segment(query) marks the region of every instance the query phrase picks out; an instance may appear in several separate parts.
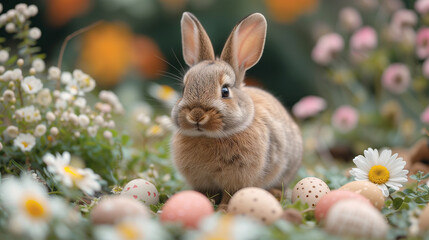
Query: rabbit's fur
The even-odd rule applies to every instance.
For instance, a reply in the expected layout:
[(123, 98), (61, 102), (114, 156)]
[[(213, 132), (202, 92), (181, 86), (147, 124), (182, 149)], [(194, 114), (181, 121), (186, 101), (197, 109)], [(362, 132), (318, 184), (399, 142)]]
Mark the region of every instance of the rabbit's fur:
[[(266, 31), (266, 21), (262, 14), (256, 13), (249, 16), (238, 23), (233, 30), (226, 43), (220, 58), (215, 58), (212, 45), (203, 27), (194, 15), (185, 11), (181, 20), (183, 52), (185, 61), (190, 67), (183, 79), (184, 85), (183, 95), (172, 109), (172, 118), (178, 129), (172, 139), (172, 154), (176, 167), (193, 189), (205, 193), (222, 193), (221, 205), (227, 204), (230, 196), (241, 188), (253, 186), (268, 189), (285, 187), (294, 177), (301, 163), (302, 153), (302, 138), (299, 128), (278, 100), (267, 92), (257, 88), (244, 86), (244, 72), (258, 62), (264, 47)], [(226, 87), (230, 95), (224, 94)]]

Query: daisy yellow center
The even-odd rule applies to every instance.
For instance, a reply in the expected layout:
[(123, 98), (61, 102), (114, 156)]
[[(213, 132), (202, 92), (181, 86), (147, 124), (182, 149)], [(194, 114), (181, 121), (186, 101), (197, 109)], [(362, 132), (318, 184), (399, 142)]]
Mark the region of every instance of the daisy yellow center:
[(386, 183), (389, 179), (390, 175), (390, 173), (386, 167), (381, 165), (374, 165), (370, 170), (368, 174), (368, 177), (371, 182), (378, 184), (382, 184)]
[(85, 85), (86, 86), (90, 86), (90, 80), (92, 80), (88, 77), (84, 79), (86, 80), (84, 81)]
[(30, 85), (32, 84), (27, 84), (28, 87), (30, 91), (34, 88)]
[(118, 232), (122, 235), (123, 239), (130, 240), (139, 239), (140, 235), (138, 229), (136, 229), (136, 227), (131, 225), (127, 223), (120, 223), (122, 224), (118, 224), (116, 228), (117, 228)]
[(78, 173), (76, 169), (73, 167), (68, 165), (64, 167), (64, 171), (74, 180), (79, 180), (83, 179), (84, 176), (83, 175)]
[(25, 141), (22, 141), (21, 144), (25, 147), (23, 148), (27, 148), (29, 145), (29, 143)]
[(171, 98), (174, 92), (174, 89), (168, 86), (161, 86), (159, 93), (159, 95), (160, 99), (165, 100), (167, 100)]
[(44, 207), (40, 202), (33, 198), (30, 198), (25, 201), (24, 206), (26, 211), (31, 217), (36, 218), (41, 218), (45, 216), (46, 212), (45, 208)]

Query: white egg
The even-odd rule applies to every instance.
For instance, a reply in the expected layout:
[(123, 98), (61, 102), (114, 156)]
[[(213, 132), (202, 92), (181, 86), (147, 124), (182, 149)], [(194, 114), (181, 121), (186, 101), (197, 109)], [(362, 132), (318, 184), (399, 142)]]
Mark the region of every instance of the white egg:
[(352, 199), (348, 199), (340, 201), (333, 206), (332, 206), (327, 215), (324, 228), (331, 233), (342, 236), (348, 236), (360, 238), (377, 238), (383, 239), (385, 238), (389, 227), (385, 218), (375, 207), (361, 201)]
[(126, 184), (121, 193), (122, 196), (128, 196), (141, 201), (147, 206), (153, 205), (158, 203), (159, 201), (159, 194), (156, 188), (153, 184), (148, 181), (144, 179), (135, 179)]
[(109, 196), (101, 199), (96, 206), (92, 209), (91, 214), (91, 221), (95, 224), (113, 224), (118, 221), (127, 217), (149, 217), (149, 211), (145, 205), (138, 201), (130, 198), (121, 196)]
[(297, 202), (298, 200), (303, 203), (307, 203), (310, 208), (314, 208), (317, 204), (321, 197), (327, 194), (330, 190), (328, 186), (325, 182), (318, 178), (312, 177), (308, 177), (299, 181), (294, 187), (292, 193), (292, 202)]
[(228, 207), (228, 213), (236, 215), (244, 215), (261, 221), (266, 224), (270, 224), (277, 220), (281, 217), (283, 213), (283, 209), (277, 199), (271, 194), (267, 191), (261, 188), (249, 187), (240, 190), (234, 194), (230, 200)]

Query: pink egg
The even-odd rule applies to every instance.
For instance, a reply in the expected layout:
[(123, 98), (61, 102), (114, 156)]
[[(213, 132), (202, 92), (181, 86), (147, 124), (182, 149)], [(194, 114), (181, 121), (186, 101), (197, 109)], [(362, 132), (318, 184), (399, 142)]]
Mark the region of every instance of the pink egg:
[(163, 207), (162, 212), (160, 216), (160, 220), (164, 222), (177, 222), (182, 223), (184, 227), (191, 228), (197, 228), (199, 222), (204, 218), (214, 213), (213, 206), (207, 197), (200, 193), (195, 191), (183, 191), (174, 195), (169, 199), (167, 201)]
[(371, 202), (368, 199), (357, 193), (345, 190), (335, 190), (328, 193), (321, 198), (316, 206), (315, 211), (315, 216), (318, 221), (320, 221), (324, 219), (327, 215), (331, 207), (336, 203), (342, 200), (349, 199), (354, 199), (368, 204), (372, 206)]

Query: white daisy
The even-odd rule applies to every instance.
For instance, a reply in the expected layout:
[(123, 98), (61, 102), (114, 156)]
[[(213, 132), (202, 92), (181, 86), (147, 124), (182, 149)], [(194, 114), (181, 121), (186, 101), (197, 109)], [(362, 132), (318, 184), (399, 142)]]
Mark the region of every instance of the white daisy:
[(150, 240), (154, 240), (169, 239), (170, 237), (167, 232), (163, 230), (159, 223), (155, 222), (150, 219), (146, 219), (141, 217), (135, 217), (131, 218), (125, 218), (119, 221), (113, 226), (105, 225), (97, 226), (94, 230), (95, 239), (102, 240), (143, 240), (141, 239)]
[(38, 104), (39, 104), (46, 107), (47, 106), (51, 104), (52, 100), (52, 98), (50, 90), (48, 88), (44, 88), (37, 94), (37, 98), (36, 99)]
[(36, 140), (34, 136), (30, 134), (27, 133), (27, 134), (20, 133), (14, 140), (14, 146), (19, 147), (23, 152), (28, 151), (29, 151), (35, 146)]
[(406, 163), (402, 158), (398, 158), (398, 154), (392, 155), (392, 150), (383, 150), (379, 156), (378, 150), (369, 148), (369, 149), (364, 151), (364, 156), (360, 155), (354, 158), (353, 162), (356, 164), (357, 168), (353, 168), (349, 173), (354, 176), (356, 180), (364, 180), (372, 182), (378, 186), (382, 191), (385, 197), (389, 196), (389, 192), (388, 187), (398, 191), (401, 186), (402, 188), (402, 183), (407, 182), (407, 178), (408, 170), (403, 170)]
[(152, 84), (149, 88), (149, 94), (153, 97), (162, 102), (168, 107), (173, 107), (179, 97), (178, 93), (171, 87), (166, 85), (164, 85)]
[(57, 180), (61, 181), (65, 185), (69, 187), (76, 186), (84, 192), (89, 195), (93, 195), (95, 191), (99, 191), (101, 188), (101, 184), (96, 180), (100, 179), (99, 175), (95, 174), (92, 169), (87, 168), (85, 169), (77, 168), (70, 165), (70, 161), (71, 157), (69, 152), (64, 152), (61, 156), (58, 152), (55, 157), (52, 153), (48, 153), (43, 157), (43, 161), (48, 165), (47, 170), (55, 174)]
[(16, 117), (20, 120), (24, 120), (27, 122), (35, 122), (41, 120), (41, 118), (40, 111), (32, 105), (16, 110), (15, 113)]
[(24, 78), (22, 85), (23, 90), (27, 93), (29, 94), (33, 94), (36, 93), (42, 89), (43, 85), (40, 79), (37, 78), (33, 76), (28, 76)]
[(49, 222), (54, 218), (55, 214), (63, 211), (65, 205), (58, 199), (49, 198), (47, 193), (43, 186), (32, 179), (30, 175), (25, 174), (19, 179), (15, 177), (5, 179), (0, 186), (0, 196), (3, 207), (4, 206), (3, 210), (10, 212), (9, 219), (9, 229), (16, 234), (25, 234), (31, 239), (44, 239), (48, 233), (49, 227)]
[(42, 59), (38, 58), (34, 60), (33, 59), (32, 66), (36, 71), (37, 72), (43, 72), (45, 69), (45, 63)]

